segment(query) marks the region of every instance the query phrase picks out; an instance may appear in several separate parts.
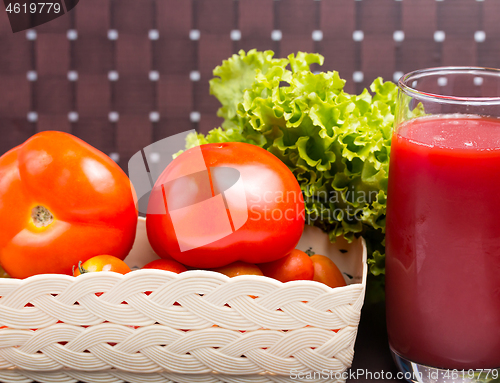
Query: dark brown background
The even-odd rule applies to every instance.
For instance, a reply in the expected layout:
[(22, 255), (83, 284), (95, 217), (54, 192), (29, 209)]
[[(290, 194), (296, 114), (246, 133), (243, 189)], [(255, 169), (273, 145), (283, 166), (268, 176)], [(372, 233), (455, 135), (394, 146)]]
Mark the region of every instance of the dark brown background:
[[(446, 65), (474, 65), (500, 67), (500, 1), (450, 0), (320, 0), (81, 0), (79, 5), (67, 15), (36, 28), (36, 39), (28, 32), (12, 33), (6, 13), (0, 13), (0, 154), (19, 144), (35, 133), (44, 130), (60, 130), (73, 133), (116, 159), (124, 169), (130, 156), (150, 143), (180, 131), (196, 128), (204, 132), (220, 124), (215, 114), (219, 102), (209, 94), (208, 81), (215, 66), (240, 49), (273, 49), (280, 57), (299, 50), (322, 53), (325, 57), (324, 70), (336, 70), (347, 80), (346, 91), (359, 92), (379, 75), (390, 81), (402, 73), (424, 67)], [(434, 33), (439, 30), (445, 32), (445, 41), (434, 41)], [(271, 37), (272, 30), (281, 30), (282, 40), (274, 41)], [(404, 41), (394, 41), (394, 31), (404, 31)], [(363, 82), (353, 82), (354, 71), (363, 72)], [(232, 30), (240, 31), (242, 40), (230, 40)], [(312, 31), (322, 31), (322, 41), (313, 41)], [(363, 31), (363, 41), (353, 40), (353, 31)], [(476, 31), (485, 31), (485, 41), (475, 41)], [(68, 71), (76, 71), (79, 80), (68, 81)], [(110, 82), (107, 74), (115, 70), (120, 78)], [(117, 40), (108, 39), (108, 30), (117, 30)], [(149, 39), (150, 30), (158, 30), (159, 40)], [(189, 39), (192, 30), (199, 30), (199, 40)], [(158, 71), (158, 81), (149, 80), (150, 71)], [(109, 112), (118, 112), (118, 122), (110, 121)], [(78, 38), (69, 40), (68, 30), (75, 30)], [(159, 113), (159, 121), (151, 121), (150, 112)], [(199, 71), (199, 81), (191, 80), (192, 71)]]

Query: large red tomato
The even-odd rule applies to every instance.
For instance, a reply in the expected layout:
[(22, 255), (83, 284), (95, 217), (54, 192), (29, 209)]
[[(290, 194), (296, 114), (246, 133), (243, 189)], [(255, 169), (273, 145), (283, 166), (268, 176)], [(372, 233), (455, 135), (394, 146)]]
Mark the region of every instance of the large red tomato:
[(0, 157), (0, 264), (11, 277), (24, 278), (35, 274), (48, 273), (72, 274), (72, 267), (96, 255), (107, 254), (123, 259), (129, 252), (134, 242), (138, 216), (129, 179), (119, 166), (106, 155), (70, 134), (59, 132), (43, 132), (33, 136), (24, 143)]
[[(243, 143), (221, 143), (204, 145), (190, 149), (172, 161), (157, 180), (150, 197), (146, 222), (148, 237), (153, 248), (159, 256), (165, 258), (172, 257), (183, 264), (194, 267), (211, 268), (223, 266), (239, 260), (250, 263), (269, 262), (284, 256), (294, 249), (300, 238), (304, 225), (304, 203), (299, 184), (290, 170), (276, 157), (260, 147)], [(166, 213), (161, 213), (162, 207)]]

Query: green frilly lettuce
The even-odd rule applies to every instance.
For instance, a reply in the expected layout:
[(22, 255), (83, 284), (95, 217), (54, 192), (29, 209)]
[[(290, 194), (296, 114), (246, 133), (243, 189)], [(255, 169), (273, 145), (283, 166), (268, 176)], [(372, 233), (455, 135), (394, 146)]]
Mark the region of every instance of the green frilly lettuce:
[(304, 194), (306, 203), (307, 223), (319, 227), (329, 234), (331, 241), (341, 234), (350, 241), (355, 236), (361, 235), (367, 240), (371, 278), (375, 285), (382, 286), (385, 267), (384, 245), (387, 181), (391, 138), (397, 92), (396, 84), (377, 78), (370, 86), (370, 92), (366, 89), (359, 95), (347, 94), (343, 89), (345, 82), (336, 72), (311, 73), (310, 64), (324, 64), (322, 55), (299, 52), (284, 59), (275, 59), (272, 51), (260, 52), (253, 49), (247, 53), (241, 51), (222, 63), (213, 72), (215, 77), (210, 82), (210, 91), (222, 104), (217, 114), (224, 119), (222, 127), (214, 129), (207, 134), (189, 138), (188, 147), (196, 144), (237, 141), (250, 143), (263, 147), (281, 159), (295, 175)]

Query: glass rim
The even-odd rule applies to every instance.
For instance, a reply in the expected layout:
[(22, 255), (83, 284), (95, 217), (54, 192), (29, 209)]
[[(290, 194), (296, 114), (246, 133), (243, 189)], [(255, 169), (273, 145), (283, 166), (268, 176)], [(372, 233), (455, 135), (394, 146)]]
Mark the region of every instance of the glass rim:
[(416, 98), (431, 101), (442, 103), (458, 104), (481, 105), (487, 104), (492, 105), (500, 104), (500, 96), (490, 97), (469, 97), (440, 94), (418, 90), (409, 85), (410, 81), (426, 76), (433, 75), (438, 76), (453, 73), (457, 74), (482, 75), (486, 75), (498, 77), (500, 82), (500, 69), (474, 66), (443, 66), (441, 67), (434, 67), (412, 71), (405, 74), (398, 80), (398, 88), (406, 94)]

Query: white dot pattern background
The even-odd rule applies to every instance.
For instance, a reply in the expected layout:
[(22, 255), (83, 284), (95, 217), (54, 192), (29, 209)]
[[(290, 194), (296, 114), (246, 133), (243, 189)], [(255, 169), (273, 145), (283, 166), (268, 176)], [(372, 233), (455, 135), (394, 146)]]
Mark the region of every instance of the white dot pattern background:
[[(52, 129), (73, 133), (114, 158), (125, 169), (130, 156), (150, 143), (182, 131), (195, 128), (202, 132), (220, 126), (221, 120), (216, 114), (219, 103), (209, 92), (209, 81), (216, 66), (240, 49), (272, 49), (278, 58), (300, 51), (321, 53), (326, 58), (323, 67), (315, 65), (311, 68), (315, 74), (322, 70), (337, 70), (346, 81), (345, 91), (358, 94), (377, 77), (396, 82), (404, 73), (421, 68), (449, 65), (500, 67), (500, 1), (458, 0), (222, 0), (84, 0), (67, 15), (44, 25), (12, 35), (5, 13), (0, 18), (0, 47), (3, 53), (0, 62), (0, 155), (39, 131)], [(482, 77), (474, 80), (475, 86), (483, 86)], [(440, 77), (438, 85), (443, 86), (448, 79)]]

